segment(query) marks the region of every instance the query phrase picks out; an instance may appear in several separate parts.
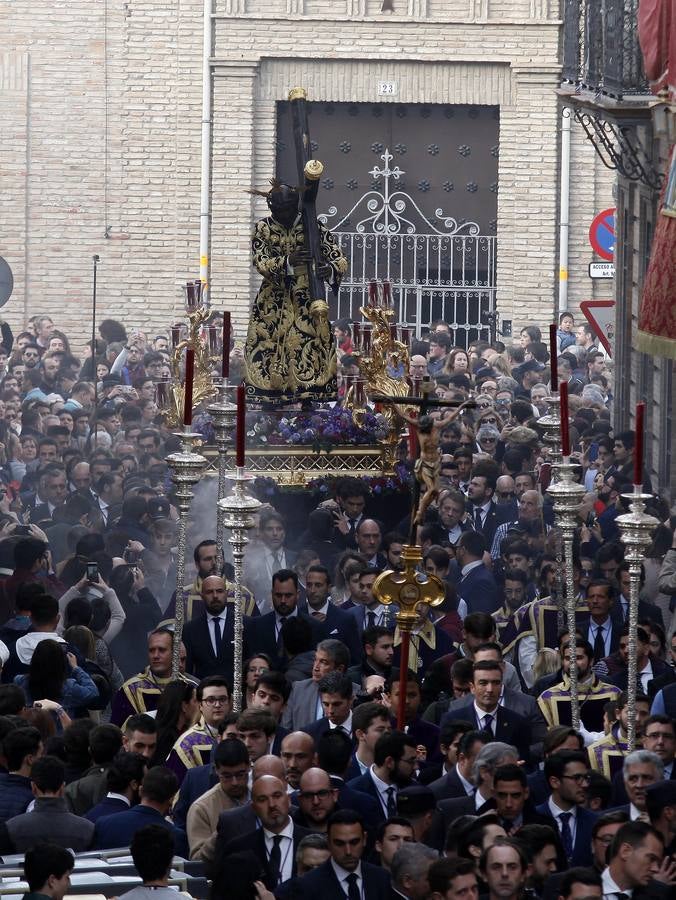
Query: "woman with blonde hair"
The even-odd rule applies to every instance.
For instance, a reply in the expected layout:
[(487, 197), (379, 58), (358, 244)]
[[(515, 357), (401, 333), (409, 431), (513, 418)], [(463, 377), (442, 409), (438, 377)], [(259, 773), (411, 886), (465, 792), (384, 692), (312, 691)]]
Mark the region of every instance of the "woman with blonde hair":
[(546, 675), (555, 673), (560, 668), (560, 660), (558, 652), (550, 648), (545, 647), (538, 651), (533, 664), (533, 684), (537, 683), (539, 679)]

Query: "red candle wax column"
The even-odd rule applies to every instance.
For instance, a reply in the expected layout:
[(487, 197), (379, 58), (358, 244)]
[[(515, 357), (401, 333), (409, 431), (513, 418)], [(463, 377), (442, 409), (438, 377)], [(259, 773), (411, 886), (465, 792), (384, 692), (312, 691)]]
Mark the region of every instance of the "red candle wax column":
[(194, 349), (188, 347), (186, 351), (185, 364), (184, 399), (183, 420), (184, 426), (190, 426), (192, 423), (193, 401), (194, 365)]
[(643, 483), (644, 439), (645, 417), (646, 404), (642, 402), (636, 405), (636, 425), (634, 455), (634, 477), (633, 481), (635, 488), (642, 488)]
[(557, 325), (553, 323), (549, 325), (550, 347), (550, 358), (551, 380), (551, 388), (554, 393), (559, 393), (558, 374), (557, 338)]
[(403, 731), (406, 725), (405, 718), (406, 694), (406, 683), (402, 684), (402, 681), (407, 677), (403, 674), (408, 672), (408, 665), (410, 653), (410, 631), (400, 628), (401, 641), (400, 648), (400, 671), (402, 674), (399, 685), (399, 689), (397, 715), (397, 729)]
[(245, 422), (246, 408), (245, 387), (244, 383), (240, 383), (237, 388), (236, 415), (236, 466), (239, 470), (245, 466)]
[(223, 378), (229, 378), (230, 349), (231, 331), (231, 315), (229, 311), (225, 311), (223, 315), (222, 358), (222, 367), (221, 374)]
[(353, 345), (355, 350), (361, 350), (361, 323), (357, 321), (353, 325)]
[(562, 454), (566, 462), (570, 454), (569, 414), (568, 399), (568, 386), (567, 382), (562, 382), (559, 388), (560, 398), (561, 437), (562, 447)]

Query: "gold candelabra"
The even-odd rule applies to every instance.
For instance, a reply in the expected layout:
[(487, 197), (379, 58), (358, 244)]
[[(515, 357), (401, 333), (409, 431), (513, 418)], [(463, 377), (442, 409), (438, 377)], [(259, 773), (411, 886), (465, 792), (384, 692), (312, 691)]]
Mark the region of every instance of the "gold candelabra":
[[(171, 378), (169, 382), (158, 382), (157, 403), (168, 427), (177, 429), (184, 420), (183, 411), (184, 402), (183, 365), (185, 350), (191, 347), (194, 351), (193, 407), (197, 406), (217, 393), (212, 374), (220, 356), (217, 352), (217, 338), (215, 325), (209, 325), (205, 336), (205, 324), (211, 315), (210, 307), (203, 301), (203, 284), (199, 282), (189, 282), (185, 285), (187, 326), (182, 323), (172, 324)], [(181, 339), (181, 330), (187, 327), (187, 338)]]
[[(409, 326), (394, 324), (395, 312), (391, 305), (390, 284), (371, 282), (369, 286), (369, 303), (359, 309), (368, 324), (357, 323), (354, 327), (355, 347), (354, 355), (359, 369), (359, 375), (356, 382), (347, 385), (343, 405), (352, 412), (355, 423), (360, 426), (366, 413), (365, 402), (373, 395), (405, 397), (410, 393), (406, 377), (409, 367), (409, 350), (406, 341), (398, 339), (398, 329), (402, 337), (407, 333)], [(388, 434), (379, 440), (384, 450), (386, 467), (391, 468), (396, 461), (396, 449), (399, 442), (403, 423), (394, 406), (390, 404), (379, 409), (388, 427)], [(403, 368), (402, 376), (390, 374)]]

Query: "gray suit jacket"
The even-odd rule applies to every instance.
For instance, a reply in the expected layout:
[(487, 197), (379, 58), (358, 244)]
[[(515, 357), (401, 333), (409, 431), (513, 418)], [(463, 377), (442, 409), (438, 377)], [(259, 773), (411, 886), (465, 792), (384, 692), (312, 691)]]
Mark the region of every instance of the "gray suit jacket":
[[(318, 691), (316, 682), (311, 678), (294, 682), (289, 699), (283, 713), (281, 722), (282, 726), (290, 731), (298, 730), (312, 723), (317, 720), (317, 713)], [(353, 698), (361, 691), (361, 686), (353, 683)]]
[(95, 827), (93, 822), (69, 812), (65, 799), (54, 797), (36, 798), (34, 808), (31, 812), (21, 814), (7, 821), (6, 826), (12, 843), (17, 853), (24, 852), (41, 842), (50, 841), (76, 852), (88, 850), (91, 846)]

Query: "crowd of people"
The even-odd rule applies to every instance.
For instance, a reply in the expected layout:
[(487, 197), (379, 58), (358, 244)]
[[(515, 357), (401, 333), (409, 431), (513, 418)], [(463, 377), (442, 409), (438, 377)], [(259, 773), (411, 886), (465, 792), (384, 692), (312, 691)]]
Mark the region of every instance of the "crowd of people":
[[(642, 479), (659, 523), (645, 556), (638, 613), (636, 704), (628, 707), (629, 574), (617, 521), (632, 483), (634, 433), (614, 431), (611, 419), (612, 364), (588, 327), (563, 314), (558, 335), (558, 373), (570, 386), (571, 438), (577, 479), (585, 488), (574, 544), (574, 589), (578, 598), (576, 653), (581, 724), (572, 729), (569, 632), (562, 627), (561, 538), (546, 491), (553, 472), (541, 425), (551, 387), (549, 352), (537, 327), (526, 326), (515, 343), (454, 346), (453, 327), (440, 322), (410, 348), (411, 385), (469, 406), (439, 428), (439, 492), (416, 527), (425, 572), (442, 580), (445, 601), (435, 608), (420, 607), (406, 673), (400, 671), (401, 639), (393, 606), (381, 603), (373, 584), (382, 570), (399, 568), (412, 523), (374, 503), (367, 481), (343, 477), (294, 534), (279, 509), (264, 505), (245, 557), (243, 710), (233, 712), (234, 592), (232, 567), (211, 538), (197, 543), (182, 599), (186, 617), (177, 679), (171, 678), (175, 612), (177, 515), (166, 460), (177, 440), (162, 422), (155, 399), (156, 381), (169, 373), (170, 336), (128, 332), (117, 320), (103, 321), (94, 351), (81, 360), (49, 317), (37, 315), (17, 338), (3, 322), (0, 361), (0, 855), (22, 853), (29, 892), (62, 900), (79, 851), (129, 847), (143, 884), (127, 896), (139, 900), (167, 891), (173, 853), (199, 862), (210, 880), (213, 900), (325, 897), (352, 900), (526, 900), (667, 900), (676, 892), (676, 519), (647, 471)], [(336, 325), (340, 373), (351, 374), (357, 362), (349, 322)], [(636, 715), (637, 747), (629, 753), (628, 716)], [(399, 730), (395, 712), (405, 683), (405, 724)]]

